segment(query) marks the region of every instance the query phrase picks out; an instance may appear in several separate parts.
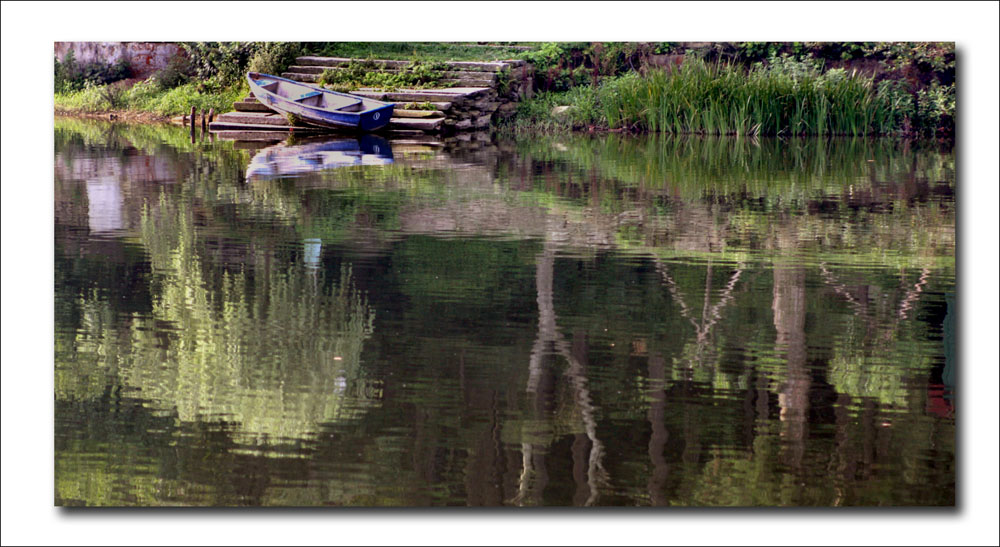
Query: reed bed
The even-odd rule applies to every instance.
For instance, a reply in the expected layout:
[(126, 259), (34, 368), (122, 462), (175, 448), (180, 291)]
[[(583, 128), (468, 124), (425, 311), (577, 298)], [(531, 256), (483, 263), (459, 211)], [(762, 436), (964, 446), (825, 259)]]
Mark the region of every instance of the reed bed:
[(671, 71), (652, 71), (645, 75), (633, 73), (606, 82), (597, 90), (602, 112), (610, 128), (640, 130), (678, 134), (733, 135), (837, 135), (860, 136), (892, 134), (901, 127), (907, 106), (907, 95), (888, 85), (876, 86), (873, 79), (845, 72), (842, 68), (821, 72), (817, 67), (793, 61), (756, 66), (748, 70), (731, 65), (711, 64), (699, 60), (690, 61)]

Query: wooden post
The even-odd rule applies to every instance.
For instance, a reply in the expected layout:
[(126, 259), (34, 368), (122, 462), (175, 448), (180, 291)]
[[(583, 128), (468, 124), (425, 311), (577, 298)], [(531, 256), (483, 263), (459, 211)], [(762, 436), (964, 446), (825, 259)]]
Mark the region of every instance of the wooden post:
[(196, 107), (192, 105), (190, 112), (190, 130), (193, 136), (195, 132), (196, 126)]
[(201, 112), (201, 130), (203, 134), (206, 131), (207, 127), (207, 112), (203, 109)]
[(209, 124), (210, 123), (214, 121), (214, 107), (213, 107), (209, 109), (208, 120)]

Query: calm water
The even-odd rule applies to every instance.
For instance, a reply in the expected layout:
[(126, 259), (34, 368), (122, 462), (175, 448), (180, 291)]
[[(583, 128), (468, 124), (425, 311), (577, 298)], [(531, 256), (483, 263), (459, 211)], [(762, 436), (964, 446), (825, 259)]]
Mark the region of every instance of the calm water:
[(801, 141), (600, 137), (535, 138), (523, 141), (302, 141), (286, 143), (191, 142), (183, 129), (57, 120), (55, 128), (55, 496), (56, 505), (546, 506), (841, 506), (953, 505), (955, 501), (955, 158), (937, 145), (867, 140)]

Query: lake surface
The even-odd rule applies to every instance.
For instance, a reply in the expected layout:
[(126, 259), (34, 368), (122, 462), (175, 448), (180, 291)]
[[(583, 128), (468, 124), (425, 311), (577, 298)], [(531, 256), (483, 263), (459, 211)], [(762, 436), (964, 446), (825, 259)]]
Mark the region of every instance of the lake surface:
[(297, 140), (275, 144), (189, 138), (185, 129), (55, 120), (55, 505), (484, 506), (945, 506), (955, 505), (955, 155), (935, 143), (841, 139), (805, 140), (582, 136), (500, 140)]

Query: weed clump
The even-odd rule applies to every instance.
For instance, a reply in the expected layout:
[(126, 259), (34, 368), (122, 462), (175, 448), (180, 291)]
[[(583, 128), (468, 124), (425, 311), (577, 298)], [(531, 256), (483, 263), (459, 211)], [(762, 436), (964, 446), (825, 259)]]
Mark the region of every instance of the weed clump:
[(98, 86), (130, 78), (132, 73), (129, 63), (126, 59), (120, 59), (112, 63), (97, 61), (81, 63), (76, 60), (74, 51), (70, 49), (60, 62), (59, 57), (54, 58), (54, 85), (56, 93), (79, 91), (89, 86)]
[(394, 72), (388, 71), (371, 59), (363, 61), (355, 61), (342, 68), (324, 70), (319, 79), (320, 84), (336, 91), (346, 92), (362, 87), (370, 87), (390, 91), (405, 87), (413, 88), (438, 87), (445, 87), (444, 81), (446, 66), (440, 63), (427, 63), (419, 61), (412, 61), (405, 66)]

